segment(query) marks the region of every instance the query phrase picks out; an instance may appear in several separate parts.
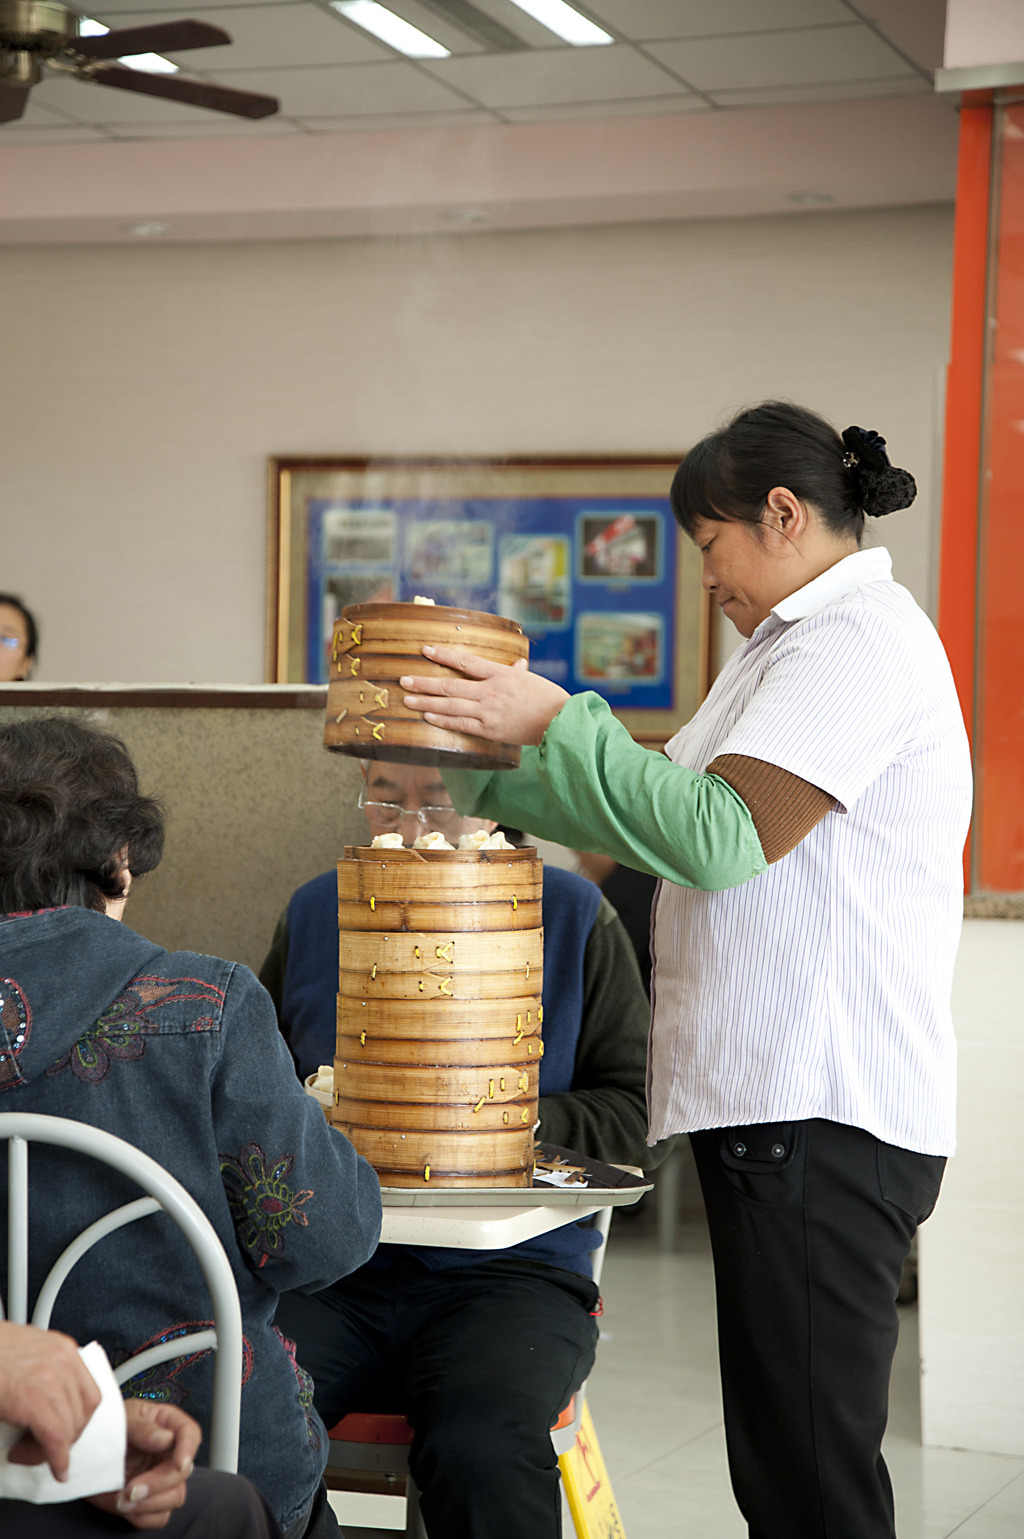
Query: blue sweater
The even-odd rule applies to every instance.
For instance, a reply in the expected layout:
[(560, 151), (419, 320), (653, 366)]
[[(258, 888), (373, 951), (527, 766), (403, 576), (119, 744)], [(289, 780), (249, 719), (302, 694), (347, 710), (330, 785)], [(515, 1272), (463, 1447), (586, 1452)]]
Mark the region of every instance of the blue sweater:
[[(334, 870), (313, 879), (294, 894), (287, 910), (288, 949), (281, 1010), (300, 1075), (304, 1078), (322, 1063), (332, 1062), (335, 1054), (338, 968), (337, 882)], [(584, 955), (602, 898), (596, 885), (558, 867), (544, 869), (542, 918), (545, 938), (543, 997), (544, 1015), (544, 1053), (540, 1067), (540, 1097), (571, 1090), (577, 1045), (581, 1029), (584, 995)], [(515, 1255), (590, 1274), (589, 1254), (599, 1241), (592, 1228), (570, 1224), (508, 1250), (491, 1252), (419, 1247), (406, 1248), (434, 1269), (477, 1264), (497, 1256)], [(381, 1246), (371, 1264), (387, 1265), (400, 1247)]]

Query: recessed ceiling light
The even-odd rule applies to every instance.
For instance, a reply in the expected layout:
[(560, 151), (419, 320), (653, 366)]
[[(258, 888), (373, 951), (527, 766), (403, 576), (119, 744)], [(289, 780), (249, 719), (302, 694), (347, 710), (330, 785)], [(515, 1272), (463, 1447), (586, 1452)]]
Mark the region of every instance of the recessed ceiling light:
[(154, 221), (143, 221), (125, 226), (128, 233), (139, 238), (154, 238), (163, 236), (170, 233), (170, 225)]
[(484, 224), (491, 220), (492, 214), (486, 210), (471, 208), (458, 208), (442, 211), (441, 218), (449, 224), (466, 226)]
[(829, 204), (835, 202), (835, 195), (826, 192), (804, 191), (787, 195), (789, 201), (802, 205), (814, 205)]
[[(164, 57), (154, 53), (143, 53), (120, 57), (117, 62), (145, 73), (162, 74), (172, 74), (179, 72), (179, 67)], [(80, 36), (104, 36), (110, 31), (108, 27), (91, 18), (80, 17), (78, 31)]]
[(594, 46), (614, 43), (614, 38), (576, 10), (564, 0), (512, 0), (512, 2), (563, 40), (575, 46)]
[(331, 7), (347, 19), (375, 36), (410, 58), (442, 58), (450, 56), (450, 51), (425, 33), (374, 0), (330, 0)]

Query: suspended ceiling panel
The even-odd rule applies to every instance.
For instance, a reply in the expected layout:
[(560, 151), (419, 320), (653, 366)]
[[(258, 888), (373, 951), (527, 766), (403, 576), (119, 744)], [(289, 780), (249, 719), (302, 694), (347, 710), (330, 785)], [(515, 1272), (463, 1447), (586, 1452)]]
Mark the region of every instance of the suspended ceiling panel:
[[(181, 69), (200, 78), (279, 96), (282, 105), (273, 132), (307, 133), (374, 126), (374, 119), (420, 126), (431, 112), (446, 120), (462, 109), (492, 122), (561, 119), (576, 109), (591, 117), (605, 104), (619, 117), (631, 108), (640, 115), (655, 101), (658, 110), (719, 109), (753, 103), (925, 93), (931, 90), (931, 68), (873, 18), (880, 8), (841, 0), (602, 0), (578, 7), (617, 38), (609, 47), (570, 48), (507, 0), (390, 0), (390, 7), (429, 32), (452, 52), (447, 60), (407, 60), (331, 10), (325, 0), (222, 0), (170, 6), (145, 0), (101, 1), (91, 14), (111, 28), (142, 20), (161, 22), (196, 14), (230, 33), (233, 44), (168, 55)], [(169, 136), (177, 125), (192, 137), (198, 110), (51, 76), (33, 91), (33, 115), (0, 129), (0, 143), (47, 143), (47, 134), (85, 126), (103, 138)], [(493, 48), (449, 18), (458, 15), (494, 25), (518, 47)], [(896, 0), (903, 12), (942, 9), (940, 0)], [(202, 115), (213, 129), (217, 114)]]
[(323, 0), (99, 1), (89, 14), (111, 28), (196, 15), (226, 29), (233, 44), (169, 56), (189, 76), (278, 96), (280, 114), (254, 122), (50, 75), (33, 92), (24, 119), (0, 127), (0, 240), (129, 239), (134, 219), (165, 224), (170, 239), (236, 239), (535, 224), (779, 211), (810, 207), (807, 195), (838, 207), (947, 199), (953, 191), (956, 121), (952, 108), (932, 95), (932, 71), (940, 63), (945, 0), (596, 0), (576, 7), (614, 35), (610, 46), (571, 48), (508, 0), (387, 0), (391, 8), (438, 39), (452, 57), (410, 61), (341, 17)]

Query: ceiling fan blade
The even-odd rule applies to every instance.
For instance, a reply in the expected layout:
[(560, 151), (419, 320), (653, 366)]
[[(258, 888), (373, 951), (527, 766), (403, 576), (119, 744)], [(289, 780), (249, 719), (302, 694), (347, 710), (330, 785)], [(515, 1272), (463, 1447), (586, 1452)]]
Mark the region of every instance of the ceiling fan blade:
[(228, 33), (218, 27), (196, 20), (187, 19), (167, 23), (147, 25), (111, 31), (103, 35), (79, 37), (70, 44), (74, 53), (90, 59), (105, 60), (152, 52), (162, 54), (203, 47), (230, 44), (232, 40)]
[(27, 87), (13, 87), (0, 82), (0, 123), (9, 122), (20, 119), (24, 112), (28, 101), (29, 92)]
[(280, 104), (276, 98), (237, 90), (210, 83), (173, 76), (151, 74), (117, 65), (100, 65), (85, 72), (78, 77), (103, 85), (168, 99), (190, 105), (228, 113), (251, 119), (266, 117), (277, 112)]

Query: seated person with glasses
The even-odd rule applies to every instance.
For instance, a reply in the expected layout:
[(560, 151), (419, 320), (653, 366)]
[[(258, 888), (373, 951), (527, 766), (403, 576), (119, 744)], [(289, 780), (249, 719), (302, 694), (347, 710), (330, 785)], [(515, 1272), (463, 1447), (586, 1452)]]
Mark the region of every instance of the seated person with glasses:
[[(489, 1252), (383, 1245), (363, 1268), (318, 1293), (282, 1295), (276, 1320), (314, 1381), (314, 1403), (329, 1427), (348, 1412), (405, 1413), (415, 1430), (409, 1460), (428, 1532), (450, 1539), (553, 1539), (560, 1533), (559, 1476), (549, 1430), (591, 1368), (595, 1350), (597, 1290), (592, 1280), (593, 1228), (571, 1224), (509, 1249)], [(594, 884), (558, 867), (545, 866), (543, 882), (545, 1054), (541, 1062), (539, 1138), (605, 1161), (647, 1165), (645, 1073), (649, 1011), (632, 946), (617, 916)], [(296, 891), (282, 919), (260, 976), (274, 1000), (282, 1029), (303, 1078), (334, 1058), (338, 972), (337, 885), (333, 868)], [(455, 845), (460, 834), (496, 827), (489, 821), (458, 817), (438, 770), (371, 761), (359, 800), (372, 834), (400, 831), (406, 844), (434, 829)]]

